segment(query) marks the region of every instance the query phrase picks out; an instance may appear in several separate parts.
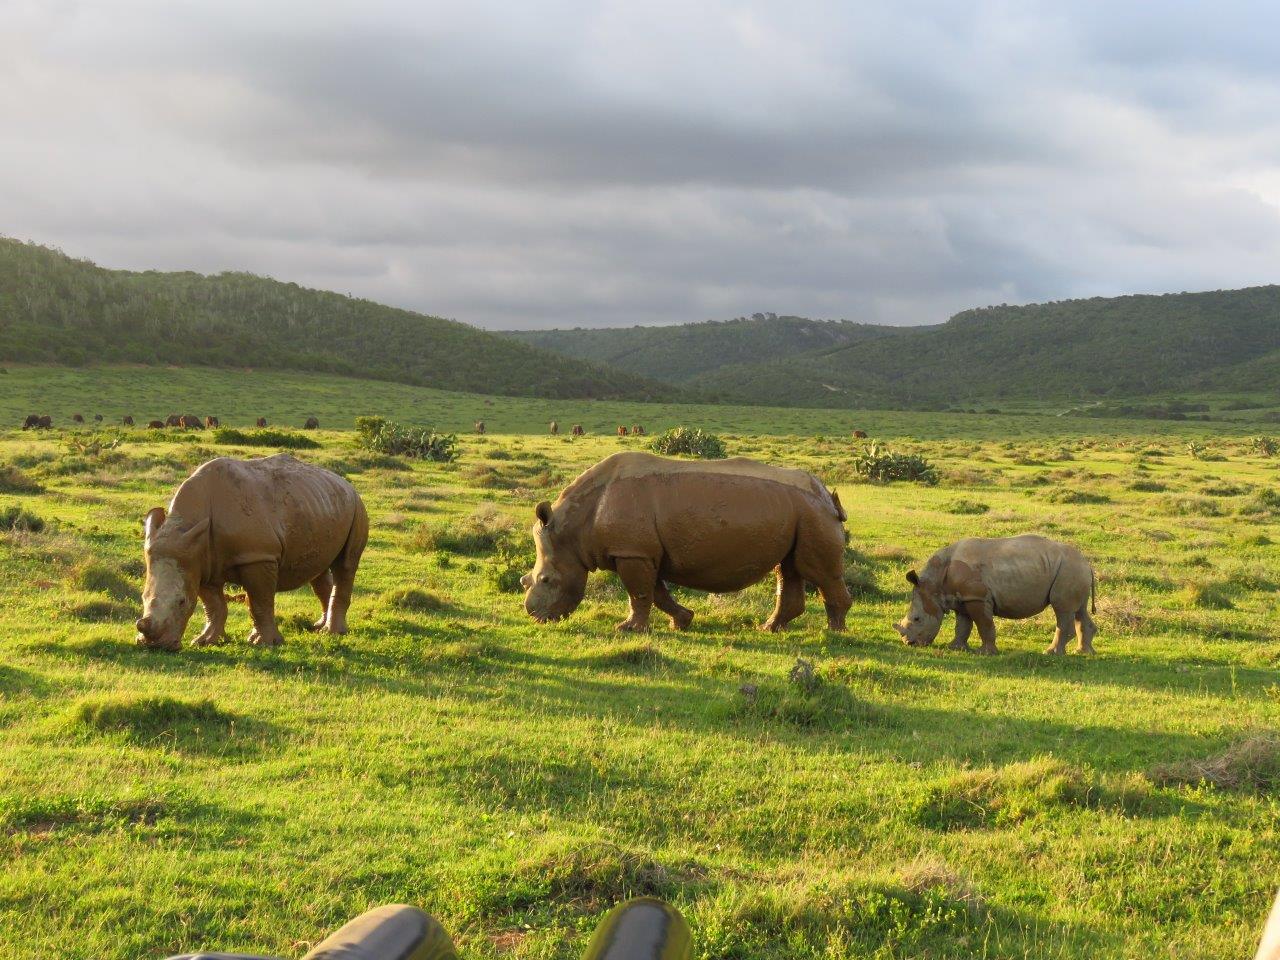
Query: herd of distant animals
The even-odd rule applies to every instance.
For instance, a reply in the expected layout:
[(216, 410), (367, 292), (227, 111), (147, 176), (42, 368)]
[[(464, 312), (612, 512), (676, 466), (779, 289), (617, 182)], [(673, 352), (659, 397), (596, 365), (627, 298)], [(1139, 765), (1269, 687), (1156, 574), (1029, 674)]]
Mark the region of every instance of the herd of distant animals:
[[(574, 480), (553, 504), (543, 501), (535, 509), (536, 566), (523, 579), (525, 612), (542, 624), (569, 616), (583, 600), (590, 571), (616, 572), (628, 593), (631, 613), (618, 629), (647, 631), (652, 607), (668, 615), (673, 628), (686, 629), (695, 615), (672, 597), (668, 584), (721, 594), (743, 589), (776, 572), (776, 607), (762, 629), (780, 630), (804, 611), (806, 586), (815, 586), (824, 601), (830, 630), (843, 631), (852, 600), (844, 577), (845, 513), (837, 495), (811, 473), (748, 460), (686, 461), (629, 450), (608, 456)], [(176, 651), (198, 598), (204, 604), (207, 624), (196, 644), (222, 643), (226, 614), (225, 583), (244, 586), (253, 623), (250, 643), (272, 645), (283, 642), (274, 617), (274, 594), (310, 583), (325, 611), (314, 628), (344, 634), (353, 581), (369, 532), (364, 505), (351, 483), (333, 472), (280, 455), (246, 460), (219, 458), (201, 465), (177, 490), (167, 510), (156, 506), (143, 523), (146, 576), (138, 643)], [(1024, 619), (1053, 608), (1057, 631), (1048, 652), (1062, 654), (1073, 634), (1082, 653), (1092, 653), (1095, 572), (1075, 547), (1032, 535), (1007, 538), (966, 538), (937, 551), (920, 572), (907, 572), (912, 594), (909, 611), (894, 627), (908, 646), (932, 645), (948, 612), (956, 614), (954, 649), (967, 650), (975, 626), (983, 653), (996, 653), (994, 618)], [(217, 416), (172, 415), (146, 424), (151, 428), (206, 429), (220, 426)], [(49, 415), (28, 415), (23, 429), (50, 429)], [(617, 436), (646, 435), (643, 425), (617, 426)], [(303, 429), (318, 429), (318, 418), (308, 417)], [(558, 436), (559, 422), (549, 422), (548, 432)], [(572, 436), (585, 434), (581, 424), (572, 425)]]

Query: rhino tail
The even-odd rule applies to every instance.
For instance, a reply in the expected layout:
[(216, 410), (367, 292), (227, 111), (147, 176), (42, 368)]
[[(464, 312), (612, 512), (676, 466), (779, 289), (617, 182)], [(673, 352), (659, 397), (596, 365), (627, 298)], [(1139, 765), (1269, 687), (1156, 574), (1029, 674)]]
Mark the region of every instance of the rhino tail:
[(1090, 612), (1096, 615), (1096, 574), (1091, 567), (1090, 609), (1091, 608)]
[(838, 518), (843, 524), (847, 519), (847, 515), (842, 505), (838, 495), (835, 491), (828, 488), (828, 492)]

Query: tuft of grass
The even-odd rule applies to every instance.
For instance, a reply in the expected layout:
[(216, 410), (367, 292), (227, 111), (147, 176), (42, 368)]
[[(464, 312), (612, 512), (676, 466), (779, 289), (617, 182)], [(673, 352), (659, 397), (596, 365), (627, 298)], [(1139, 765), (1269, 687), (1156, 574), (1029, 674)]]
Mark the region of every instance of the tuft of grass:
[(987, 913), (987, 905), (971, 879), (954, 870), (941, 860), (925, 857), (919, 857), (900, 869), (899, 880), (907, 891), (917, 895), (937, 894), (945, 899), (962, 905), (972, 913), (981, 915)]
[(78, 604), (71, 608), (71, 613), (77, 620), (90, 623), (119, 622), (127, 622), (136, 618), (136, 610), (135, 606), (111, 599), (99, 599)]
[(190, 700), (158, 695), (108, 695), (81, 699), (70, 709), (69, 722), (72, 727), (101, 732), (121, 732), (147, 739), (166, 733), (188, 732), (194, 729), (227, 729), (233, 722), (233, 717), (222, 710), (210, 699)]
[(73, 583), (78, 589), (93, 593), (104, 593), (116, 600), (138, 602), (140, 598), (140, 592), (137, 587), (112, 566), (96, 561), (86, 561), (74, 570)]
[(671, 659), (662, 653), (652, 641), (640, 641), (638, 642), (613, 644), (582, 658), (583, 663), (598, 669), (654, 669), (672, 663)]
[(1048, 502), (1062, 504), (1100, 504), (1110, 502), (1110, 497), (1105, 494), (1080, 489), (1066, 488), (1057, 488), (1047, 493), (1045, 498)]
[(437, 612), (444, 608), (444, 603), (439, 597), (432, 593), (417, 588), (406, 587), (386, 591), (382, 596), (382, 604), (395, 610), (423, 613)]
[(729, 710), (730, 716), (736, 719), (783, 723), (795, 727), (816, 731), (846, 730), (867, 727), (892, 726), (892, 718), (881, 708), (857, 697), (844, 685), (822, 682), (807, 691), (794, 682), (785, 686), (775, 682), (745, 685), (738, 690)]
[(13, 531), (39, 533), (45, 529), (46, 523), (41, 517), (16, 505), (0, 508), (0, 531)]
[(233, 445), (263, 447), (282, 449), (320, 449), (322, 445), (313, 439), (304, 435), (292, 432), (269, 429), (243, 430), (232, 428), (218, 428), (213, 435), (213, 443), (221, 445)]
[(946, 512), (958, 515), (980, 515), (989, 512), (990, 508), (989, 504), (979, 501), (961, 498), (944, 505), (942, 509)]
[(1221, 610), (1234, 609), (1231, 585), (1217, 581), (1189, 582), (1184, 588), (1183, 593), (1184, 600), (1187, 605), (1204, 609)]
[(1246, 792), (1273, 793), (1280, 789), (1280, 733), (1268, 731), (1237, 740), (1218, 753), (1202, 759), (1188, 759), (1155, 766), (1147, 775), (1157, 785), (1190, 785), (1209, 784), (1219, 789)]
[(1129, 483), (1128, 489), (1135, 492), (1143, 492), (1150, 493), (1163, 492), (1168, 489), (1168, 484), (1151, 479), (1139, 478)]
[(19, 494), (38, 494), (44, 492), (44, 486), (33, 479), (17, 466), (10, 464), (0, 464), (0, 493)]

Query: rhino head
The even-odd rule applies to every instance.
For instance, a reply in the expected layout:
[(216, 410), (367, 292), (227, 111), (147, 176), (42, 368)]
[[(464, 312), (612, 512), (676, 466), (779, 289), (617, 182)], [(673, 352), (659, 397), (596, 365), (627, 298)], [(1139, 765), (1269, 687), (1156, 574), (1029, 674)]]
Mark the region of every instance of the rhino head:
[(536, 548), (536, 561), (532, 572), (521, 577), (521, 584), (526, 590), (524, 602), (526, 612), (540, 623), (562, 619), (570, 615), (583, 600), (589, 572), (576, 551), (576, 540), (554, 514), (550, 503), (543, 501), (535, 509), (535, 521), (532, 530)]
[(910, 570), (905, 577), (913, 587), (910, 605), (906, 616), (894, 627), (908, 646), (928, 646), (932, 644), (940, 631), (944, 610), (938, 596), (927, 584), (923, 584), (915, 570)]
[(179, 650), (183, 634), (194, 610), (204, 564), (205, 536), (209, 526), (208, 517), (185, 526), (178, 517), (168, 520), (164, 508), (156, 507), (144, 519), (146, 576), (143, 594), (143, 615), (135, 622), (138, 645), (168, 650)]

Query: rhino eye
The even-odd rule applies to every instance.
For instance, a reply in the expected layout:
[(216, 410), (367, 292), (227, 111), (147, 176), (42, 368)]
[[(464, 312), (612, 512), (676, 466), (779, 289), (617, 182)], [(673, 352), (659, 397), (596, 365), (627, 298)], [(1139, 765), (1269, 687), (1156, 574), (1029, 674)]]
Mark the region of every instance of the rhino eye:
[(539, 582), (544, 583), (549, 583), (550, 579), (548, 575), (542, 574), (538, 576)]

